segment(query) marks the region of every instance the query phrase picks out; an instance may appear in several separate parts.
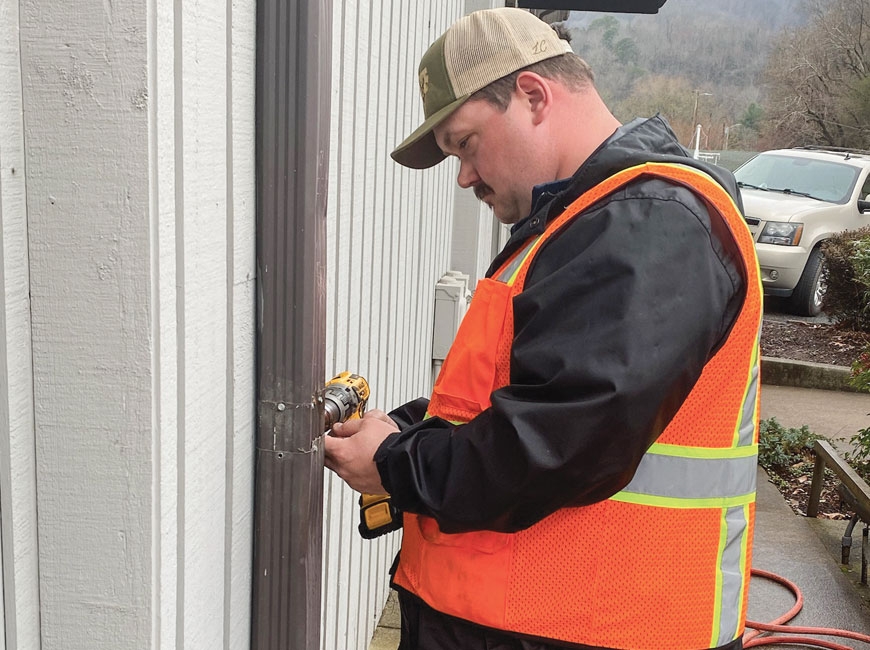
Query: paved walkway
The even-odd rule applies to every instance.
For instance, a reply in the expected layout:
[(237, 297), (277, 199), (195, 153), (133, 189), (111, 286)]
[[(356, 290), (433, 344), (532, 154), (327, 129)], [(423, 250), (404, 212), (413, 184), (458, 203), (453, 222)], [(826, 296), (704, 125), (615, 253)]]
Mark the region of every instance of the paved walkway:
[[(840, 565), (841, 541), (847, 522), (806, 518), (795, 514), (763, 472), (759, 470), (756, 528), (753, 563), (755, 568), (771, 571), (796, 583), (803, 593), (805, 603), (802, 612), (791, 622), (796, 625), (843, 628), (870, 635), (870, 590), (859, 584), (861, 524), (855, 527), (849, 568)], [(806, 424), (809, 429), (829, 439), (840, 449), (848, 448), (846, 441), (860, 429), (870, 426), (870, 395), (836, 391), (762, 385), (761, 419), (775, 417), (784, 427), (799, 427)], [(794, 602), (787, 591), (765, 580), (753, 579), (750, 591), (748, 619), (769, 622), (789, 609)], [(840, 640), (847, 647), (868, 647), (858, 642)]]
[(812, 431), (832, 440), (838, 448), (860, 429), (870, 427), (870, 395), (860, 393), (779, 386), (773, 386), (764, 384), (761, 393), (761, 419), (775, 417), (780, 424), (787, 428), (798, 427), (805, 425)]

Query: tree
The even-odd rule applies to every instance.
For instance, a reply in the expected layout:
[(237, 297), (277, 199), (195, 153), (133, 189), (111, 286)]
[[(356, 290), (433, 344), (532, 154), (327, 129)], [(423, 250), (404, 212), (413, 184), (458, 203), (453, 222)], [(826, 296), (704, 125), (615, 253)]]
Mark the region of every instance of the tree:
[(589, 31), (593, 32), (597, 31), (601, 31), (601, 41), (605, 44), (607, 48), (612, 50), (614, 40), (619, 30), (619, 22), (612, 16), (606, 15), (594, 21), (589, 27)]
[(777, 43), (767, 65), (765, 76), (769, 93), (766, 127), (777, 146), (813, 144), (861, 148), (870, 147), (870, 13), (870, 0), (807, 0), (806, 9), (811, 17), (806, 26), (787, 31)]
[(691, 116), (693, 109), (693, 86), (687, 79), (680, 77), (669, 77), (657, 75), (646, 75), (635, 84), (633, 93), (614, 107), (615, 116), (622, 121), (626, 121), (638, 115), (646, 116), (662, 113), (671, 125), (681, 142), (687, 145), (691, 139), (693, 131)]
[(636, 43), (630, 38), (622, 38), (614, 45), (614, 52), (618, 61), (623, 65), (633, 64), (637, 64), (639, 55), (639, 52)]
[(741, 117), (740, 122), (744, 127), (751, 129), (757, 132), (760, 130), (761, 124), (764, 117), (764, 111), (759, 105), (754, 102), (751, 102)]

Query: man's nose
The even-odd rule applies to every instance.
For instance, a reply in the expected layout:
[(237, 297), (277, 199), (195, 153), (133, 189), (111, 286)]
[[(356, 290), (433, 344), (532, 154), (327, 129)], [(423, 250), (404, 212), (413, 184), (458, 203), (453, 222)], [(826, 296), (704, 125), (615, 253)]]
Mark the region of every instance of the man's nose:
[(479, 183), (481, 179), (472, 165), (466, 161), (460, 161), (460, 165), (457, 182), (460, 187), (464, 189), (470, 188)]

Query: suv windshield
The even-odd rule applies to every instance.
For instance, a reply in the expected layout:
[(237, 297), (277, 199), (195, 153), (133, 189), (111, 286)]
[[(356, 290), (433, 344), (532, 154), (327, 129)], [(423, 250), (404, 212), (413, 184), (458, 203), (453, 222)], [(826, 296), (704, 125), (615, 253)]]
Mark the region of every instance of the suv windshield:
[(842, 163), (776, 154), (760, 154), (735, 171), (735, 177), (742, 186), (763, 190), (801, 195), (833, 203), (844, 204), (849, 200), (859, 172), (857, 168)]

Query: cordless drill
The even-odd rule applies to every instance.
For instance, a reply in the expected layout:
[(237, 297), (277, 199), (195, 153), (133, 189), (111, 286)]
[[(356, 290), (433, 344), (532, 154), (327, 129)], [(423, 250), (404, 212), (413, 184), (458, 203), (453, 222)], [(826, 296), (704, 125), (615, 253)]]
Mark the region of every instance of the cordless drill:
[[(327, 383), (323, 393), (324, 415), (324, 431), (328, 432), (337, 423), (359, 418), (363, 416), (370, 393), (368, 383), (362, 376), (345, 371), (336, 376)], [(402, 527), (401, 513), (392, 505), (389, 495), (378, 495), (362, 494), (359, 499), (360, 515), (359, 534), (366, 539), (372, 539)]]

